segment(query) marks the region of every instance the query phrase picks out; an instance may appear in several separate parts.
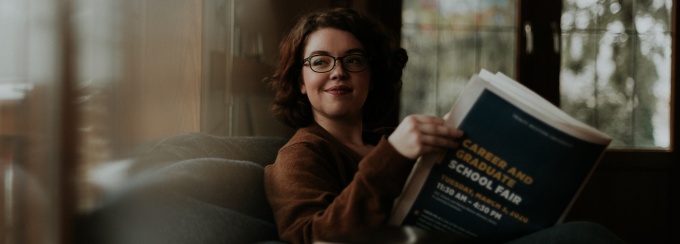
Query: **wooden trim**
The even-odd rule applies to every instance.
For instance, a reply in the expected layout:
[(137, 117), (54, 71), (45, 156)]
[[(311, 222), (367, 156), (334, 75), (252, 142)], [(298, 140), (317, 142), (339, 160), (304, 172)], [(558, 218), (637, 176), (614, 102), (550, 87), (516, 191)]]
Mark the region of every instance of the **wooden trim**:
[(72, 8), (72, 1), (62, 0), (59, 5), (57, 20), (59, 21), (58, 25), (60, 38), (60, 61), (61, 77), (56, 81), (60, 82), (59, 100), (60, 118), (60, 125), (57, 133), (59, 142), (56, 146), (59, 153), (59, 157), (57, 169), (59, 172), (57, 182), (57, 199), (59, 213), (57, 222), (60, 225), (54, 227), (58, 232), (58, 239), (60, 243), (72, 243), (74, 226), (76, 202), (76, 186), (77, 168), (80, 162), (77, 149), (79, 144), (78, 130), (79, 126), (79, 113), (78, 106), (74, 106), (78, 97), (76, 90), (77, 84), (77, 55), (75, 46), (75, 28), (71, 19), (73, 15)]

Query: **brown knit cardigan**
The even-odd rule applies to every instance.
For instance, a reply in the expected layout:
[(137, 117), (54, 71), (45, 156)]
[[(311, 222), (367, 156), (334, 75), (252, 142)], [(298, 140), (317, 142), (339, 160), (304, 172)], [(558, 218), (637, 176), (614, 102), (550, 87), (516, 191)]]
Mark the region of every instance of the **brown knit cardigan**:
[(399, 195), (415, 161), (404, 157), (398, 153), (386, 139), (386, 135), (375, 132), (364, 132), (363, 141), (375, 145), (374, 149), (363, 158), (357, 153), (337, 140), (319, 125), (315, 124), (308, 127), (299, 129), (287, 144), (280, 149), (275, 163), (266, 167), (264, 181), (266, 196), (272, 208), (281, 240), (293, 243), (311, 243), (315, 241), (330, 241), (344, 239), (386, 224), (390, 215), (395, 198)]

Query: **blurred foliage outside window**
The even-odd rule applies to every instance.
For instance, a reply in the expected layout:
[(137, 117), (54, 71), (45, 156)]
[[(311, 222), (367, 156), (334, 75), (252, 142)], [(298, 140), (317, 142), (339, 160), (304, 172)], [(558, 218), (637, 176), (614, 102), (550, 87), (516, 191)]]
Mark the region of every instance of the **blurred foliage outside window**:
[(601, 130), (614, 138), (612, 148), (657, 149), (666, 149), (670, 147), (671, 75), (671, 49), (672, 45), (671, 24), (673, 0), (589, 0), (565, 0), (563, 4), (563, 12), (561, 18), (562, 39), (561, 68), (560, 75), (561, 105), (564, 110), (573, 116)]
[[(560, 78), (561, 108), (572, 116), (601, 130), (615, 138), (611, 148), (640, 149), (666, 149), (670, 148), (671, 29), (672, 0), (623, 0), (564, 0), (561, 21), (561, 63)], [(405, 0), (403, 7), (402, 45), (409, 53), (410, 60), (405, 72), (401, 106), (401, 116), (415, 113), (441, 115), (448, 111), (471, 76), (483, 68), (495, 72), (501, 72), (515, 78), (516, 17), (518, 1), (474, 0)]]

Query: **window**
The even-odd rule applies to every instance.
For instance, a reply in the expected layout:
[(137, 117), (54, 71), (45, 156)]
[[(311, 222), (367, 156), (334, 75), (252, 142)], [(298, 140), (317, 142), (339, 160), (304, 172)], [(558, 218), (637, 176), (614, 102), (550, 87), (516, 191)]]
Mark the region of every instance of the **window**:
[(560, 79), (561, 105), (566, 112), (612, 136), (614, 139), (611, 148), (669, 149), (670, 145), (671, 43), (671, 11), (673, 2), (669, 0), (643, 1), (628, 0), (586, 1), (565, 0), (561, 17), (562, 43)]
[[(552, 16), (557, 21), (533, 20), (515, 14), (538, 15), (527, 10), (518, 10), (519, 1), (481, 1), (475, 0), (441, 1), (405, 0), (403, 7), (402, 41), (411, 58), (405, 72), (401, 114), (423, 113), (441, 115), (446, 113), (471, 75), (483, 68), (494, 72), (500, 71), (518, 80), (553, 102), (559, 103), (566, 112), (614, 137), (611, 148), (626, 149), (669, 149), (671, 138), (670, 123), (671, 115), (671, 17), (672, 1), (600, 0), (585, 1), (564, 0), (560, 16)], [(544, 55), (552, 51), (560, 61), (559, 71), (541, 66), (551, 58)], [(559, 73), (559, 84), (545, 85), (553, 80), (533, 73), (553, 75)], [(517, 36), (522, 37), (525, 42), (518, 46)], [(524, 58), (542, 51), (537, 57)], [(540, 40), (541, 32), (549, 37)], [(548, 48), (537, 49), (541, 44)], [(544, 9), (535, 6), (528, 9)], [(517, 49), (522, 55), (515, 55)], [(551, 86), (559, 90), (553, 92)]]
[[(404, 0), (403, 9), (402, 45), (409, 51), (410, 60), (405, 71), (401, 114), (423, 113), (441, 116), (449, 109), (468, 78), (482, 68), (505, 73), (526, 85), (573, 116), (612, 136), (614, 140), (604, 155), (600, 164), (567, 217), (567, 221), (586, 220), (603, 224), (627, 242), (677, 243), (677, 224), (671, 221), (680, 213), (673, 203), (680, 199), (678, 191), (678, 164), (677, 126), (672, 120), (679, 113), (673, 93), (678, 89), (674, 83), (674, 70), (679, 69), (671, 49), (677, 45), (674, 35), (677, 28), (674, 22), (677, 9), (672, 0), (574, 0), (552, 1), (537, 0), (497, 1), (465, 0)], [(497, 16), (491, 19), (505, 19), (505, 22), (485, 22), (488, 16)]]

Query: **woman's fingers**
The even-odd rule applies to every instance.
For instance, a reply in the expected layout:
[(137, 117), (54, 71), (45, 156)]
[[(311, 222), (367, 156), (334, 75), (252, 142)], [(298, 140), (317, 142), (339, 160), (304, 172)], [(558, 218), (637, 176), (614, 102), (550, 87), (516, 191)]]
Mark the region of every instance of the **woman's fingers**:
[(455, 138), (439, 136), (425, 135), (421, 137), (421, 141), (423, 145), (427, 146), (440, 147), (453, 148), (457, 147), (457, 143), (455, 140)]
[(432, 152), (445, 150), (448, 148), (453, 148), (457, 146), (455, 139), (462, 136), (464, 132), (446, 125), (443, 119), (434, 116), (416, 115), (407, 116), (388, 139), (398, 152), (407, 157), (415, 159), (421, 155)]
[(405, 118), (402, 124), (406, 124), (413, 127), (410, 128), (421, 132), (426, 134), (459, 137), (463, 134), (460, 131), (452, 127), (445, 125), (445, 121), (444, 119), (432, 116), (418, 115), (413, 115)]
[(444, 120), (448, 120), (449, 116), (450, 118), (450, 113), (446, 113), (443, 117)]
[(437, 135), (451, 137), (459, 137), (463, 134), (462, 133), (461, 131), (455, 128), (441, 124), (419, 124), (418, 126), (420, 131), (426, 134), (433, 135)]

